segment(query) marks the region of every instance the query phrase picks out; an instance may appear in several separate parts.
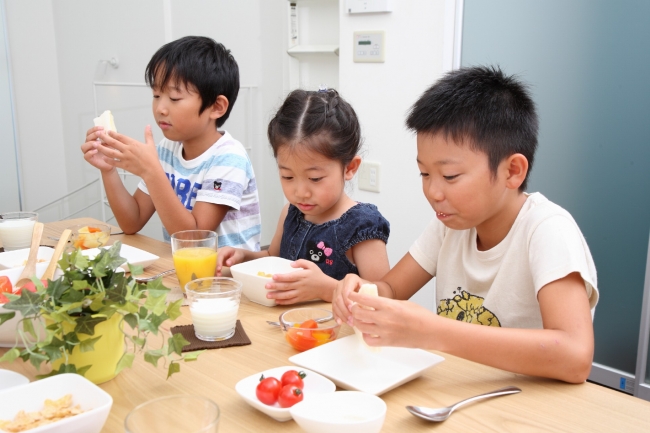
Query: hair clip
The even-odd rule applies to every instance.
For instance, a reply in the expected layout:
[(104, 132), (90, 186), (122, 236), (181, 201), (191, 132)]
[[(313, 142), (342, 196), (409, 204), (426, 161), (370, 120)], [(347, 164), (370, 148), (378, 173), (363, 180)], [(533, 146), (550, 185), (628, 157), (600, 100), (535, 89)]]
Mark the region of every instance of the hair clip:
[(321, 84), (319, 87), (318, 92), (321, 93), (327, 93), (328, 91), (328, 89), (326, 85)]

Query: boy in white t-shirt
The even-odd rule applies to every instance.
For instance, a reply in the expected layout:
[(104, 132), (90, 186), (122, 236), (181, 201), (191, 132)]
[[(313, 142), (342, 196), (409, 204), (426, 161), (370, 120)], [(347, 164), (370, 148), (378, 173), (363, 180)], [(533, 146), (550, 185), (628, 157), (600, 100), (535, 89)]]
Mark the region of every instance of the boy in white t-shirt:
[[(555, 378), (574, 383), (585, 382), (590, 372), (594, 348), (592, 316), (598, 297), (595, 265), (584, 238), (570, 214), (538, 193), (528, 194), (524, 192), (537, 145), (538, 120), (533, 102), (524, 85), (495, 68), (473, 67), (450, 72), (425, 92), (413, 106), (406, 122), (409, 129), (417, 131), (417, 163), (422, 176), (423, 192), (437, 215), (400, 261), (377, 285), (380, 298), (355, 293), (364, 282), (357, 275), (348, 275), (338, 286), (332, 306), (337, 319), (359, 327), (368, 345), (416, 347), (441, 351), (513, 372)], [(407, 300), (434, 276), (436, 280), (437, 315)], [(354, 302), (373, 309), (363, 309)]]
[[(146, 68), (145, 77), (153, 92), (153, 114), (165, 137), (158, 146), (154, 144), (150, 126), (145, 127), (145, 144), (97, 125), (87, 131), (86, 141), (82, 146), (84, 157), (90, 164), (100, 169), (109, 203), (119, 225), (126, 234), (138, 233), (156, 211), (164, 225), (164, 237), (182, 230), (203, 229), (217, 231), (219, 246), (231, 246), (259, 252), (261, 224), (258, 193), (252, 165), (244, 147), (227, 132), (219, 130), (229, 116), (239, 92), (239, 72), (237, 63), (230, 52), (221, 44), (207, 37), (188, 36), (164, 45), (154, 54)], [(123, 169), (140, 177), (141, 181), (133, 196), (125, 189), (115, 167)]]

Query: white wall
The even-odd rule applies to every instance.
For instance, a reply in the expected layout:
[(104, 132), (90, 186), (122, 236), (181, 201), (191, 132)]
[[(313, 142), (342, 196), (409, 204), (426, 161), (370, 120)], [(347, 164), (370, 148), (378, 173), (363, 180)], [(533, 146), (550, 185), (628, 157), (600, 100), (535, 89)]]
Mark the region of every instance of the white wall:
[[(443, 74), (443, 64), (445, 45), (454, 42), (445, 37), (445, 24), (453, 26), (453, 21), (445, 23), (445, 5), (454, 2), (423, 0), (393, 1), (393, 11), (389, 13), (365, 14), (348, 14), (342, 0), (340, 24), (340, 92), (354, 107), (360, 119), (365, 143), (364, 159), (381, 162), (380, 193), (362, 191), (355, 188), (354, 198), (360, 201), (374, 203), (391, 224), (391, 232), (388, 244), (389, 259), (392, 267), (398, 262), (434, 215), (422, 192), (420, 179), (416, 161), (416, 144), (415, 135), (405, 130), (405, 117), (410, 107), (423, 92)], [(353, 31), (382, 30), (386, 32), (385, 63), (353, 63)], [(433, 286), (431, 282), (415, 296), (414, 300), (430, 309), (434, 308)]]

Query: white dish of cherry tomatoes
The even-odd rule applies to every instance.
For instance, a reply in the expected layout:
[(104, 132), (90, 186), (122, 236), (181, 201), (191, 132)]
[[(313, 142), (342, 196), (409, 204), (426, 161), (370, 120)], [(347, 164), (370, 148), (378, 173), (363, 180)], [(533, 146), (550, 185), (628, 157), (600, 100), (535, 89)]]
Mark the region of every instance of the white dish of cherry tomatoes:
[[(310, 399), (310, 396), (334, 392), (337, 388), (332, 381), (313, 371), (294, 366), (284, 366), (267, 370), (247, 377), (241, 380), (236, 384), (235, 389), (249, 405), (278, 421), (284, 422), (292, 419), (289, 407), (281, 407), (280, 402), (284, 405), (291, 404)], [(264, 400), (269, 402), (273, 400), (274, 388), (267, 380), (260, 388), (260, 394), (257, 389), (260, 384), (262, 376), (266, 379), (275, 377), (279, 383), (278, 396), (279, 400), (270, 405), (259, 400), (258, 395)], [(283, 385), (281, 380), (284, 374), (290, 371), (302, 372), (306, 375), (301, 379), (303, 387), (299, 392), (295, 391), (297, 385), (295, 373), (286, 374), (289, 382)]]

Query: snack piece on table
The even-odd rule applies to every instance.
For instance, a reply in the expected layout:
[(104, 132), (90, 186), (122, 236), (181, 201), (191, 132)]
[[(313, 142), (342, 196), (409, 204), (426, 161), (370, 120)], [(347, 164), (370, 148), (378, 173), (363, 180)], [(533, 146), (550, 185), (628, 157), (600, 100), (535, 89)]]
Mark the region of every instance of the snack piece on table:
[[(357, 293), (372, 296), (378, 296), (378, 290), (376, 284), (363, 284)], [(363, 346), (374, 352), (377, 352), (381, 350), (381, 347), (370, 346), (364, 341), (363, 334), (355, 325), (354, 330)], [(371, 307), (363, 306), (361, 307), (370, 310), (375, 310)]]

